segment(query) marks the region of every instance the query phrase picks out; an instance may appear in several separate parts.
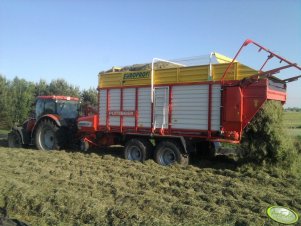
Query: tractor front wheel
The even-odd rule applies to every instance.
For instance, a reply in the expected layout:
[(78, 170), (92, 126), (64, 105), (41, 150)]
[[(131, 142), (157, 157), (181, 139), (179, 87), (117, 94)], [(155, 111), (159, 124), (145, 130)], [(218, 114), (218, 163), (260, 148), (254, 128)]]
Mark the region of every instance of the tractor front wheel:
[(56, 150), (60, 149), (60, 139), (59, 130), (60, 128), (53, 122), (48, 120), (44, 120), (46, 121), (43, 121), (39, 124), (35, 134), (35, 141), (36, 145), (39, 150)]

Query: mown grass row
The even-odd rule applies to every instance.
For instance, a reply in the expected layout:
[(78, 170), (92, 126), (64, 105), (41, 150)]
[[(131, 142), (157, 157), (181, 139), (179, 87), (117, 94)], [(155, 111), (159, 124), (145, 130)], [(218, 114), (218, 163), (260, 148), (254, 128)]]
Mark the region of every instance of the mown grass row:
[[(186, 169), (178, 166), (163, 167), (150, 160), (143, 164), (124, 160), (122, 149), (118, 148), (104, 150), (94, 153), (67, 152), (63, 151), (45, 152), (27, 149), (12, 149), (1, 147), (0, 152), (0, 207), (6, 207), (12, 217), (28, 222), (34, 225), (274, 225), (266, 216), (265, 209), (272, 205), (287, 206), (301, 214), (301, 161), (300, 150), (293, 163), (287, 168), (268, 165), (239, 164), (235, 161), (224, 156), (218, 156), (214, 161), (208, 161), (196, 159)], [(288, 117), (286, 112), (284, 122), (294, 121), (295, 125), (287, 127), (291, 131), (298, 130), (298, 115), (294, 114)], [(295, 141), (295, 148), (300, 142), (298, 135), (292, 136)], [(7, 141), (0, 139), (0, 146), (5, 146)]]
[(266, 216), (266, 208), (272, 205), (281, 205), (288, 206), (300, 213), (301, 209), (301, 191), (298, 185), (299, 179), (280, 169), (265, 168), (255, 169), (248, 165), (237, 167), (234, 162), (221, 161), (217, 160), (213, 162), (200, 160), (184, 169), (178, 166), (163, 167), (150, 160), (143, 164), (124, 160), (120, 158), (118, 154), (122, 154), (120, 149), (101, 150), (100, 154), (94, 153), (87, 154), (61, 151), (47, 152), (25, 149), (16, 150), (5, 148), (0, 148), (1, 169), (0, 174), (0, 206), (7, 206), (9, 213), (14, 217), (28, 222), (34, 225), (82, 225), (86, 224), (97, 225), (264, 225), (272, 222)]

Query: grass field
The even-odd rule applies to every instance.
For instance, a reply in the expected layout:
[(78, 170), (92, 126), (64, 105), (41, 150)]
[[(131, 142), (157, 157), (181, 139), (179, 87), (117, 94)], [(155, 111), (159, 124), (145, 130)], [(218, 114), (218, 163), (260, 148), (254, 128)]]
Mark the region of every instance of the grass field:
[(301, 128), (301, 112), (287, 111), (284, 114), (284, 124), (286, 127), (293, 128)]
[(281, 205), (288, 206), (300, 213), (301, 209), (301, 200), (300, 181), (295, 177), (279, 170), (265, 169), (255, 170), (249, 166), (238, 167), (232, 162), (218, 160), (214, 162), (199, 161), (187, 168), (175, 167), (162, 167), (150, 160), (144, 164), (124, 160), (120, 158), (121, 150), (116, 149), (104, 151), (99, 154), (92, 153), (88, 154), (66, 152), (62, 151), (46, 152), (25, 149), (15, 150), (0, 147), (1, 168), (0, 178), (1, 206), (7, 202), (8, 210), (13, 217), (29, 222), (34, 225), (81, 225), (85, 224), (114, 225), (124, 224), (129, 225), (180, 225), (268, 225), (269, 221), (265, 214), (266, 208), (272, 205)]
[(298, 137), (301, 141), (301, 112), (297, 112), (287, 111), (284, 115), (284, 124), (287, 129), (289, 134), (294, 137)]
[[(34, 225), (236, 225), (280, 225), (268, 219), (265, 212), (267, 208), (273, 205), (287, 206), (301, 214), (301, 181), (300, 174), (294, 174), (289, 170), (267, 167), (255, 168), (249, 165), (240, 165), (232, 159), (225, 156), (217, 156), (215, 161), (195, 160), (186, 169), (178, 166), (163, 167), (150, 160), (143, 164), (124, 160), (121, 148), (112, 148), (92, 153), (85, 153), (60, 151), (46, 152), (28, 149), (10, 149), (5, 146), (7, 142), (0, 138), (0, 207), (6, 206), (12, 218), (16, 218)], [(288, 118), (289, 123), (291, 117), (300, 117), (292, 114)], [(300, 220), (296, 225), (301, 225)]]

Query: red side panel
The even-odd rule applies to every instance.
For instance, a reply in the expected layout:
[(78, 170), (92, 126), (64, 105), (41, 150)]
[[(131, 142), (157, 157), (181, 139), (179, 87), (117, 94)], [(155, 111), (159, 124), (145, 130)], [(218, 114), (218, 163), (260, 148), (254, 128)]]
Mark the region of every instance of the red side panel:
[(81, 132), (90, 132), (92, 133), (96, 131), (97, 129), (97, 120), (98, 116), (96, 115), (89, 115), (91, 116), (81, 117), (79, 118), (77, 122), (78, 127)]
[(286, 97), (287, 99), (286, 93), (279, 91), (277, 91), (269, 89), (267, 93), (268, 94), (267, 97), (268, 99), (273, 100), (278, 100), (282, 102), (283, 103), (287, 102), (286, 101)]
[(225, 137), (235, 140), (239, 139), (242, 128), (241, 129), (243, 110), (243, 97), (241, 88), (238, 86), (231, 86), (229, 87), (224, 87), (223, 96), (223, 104), (222, 121), (222, 125)]
[(286, 85), (283, 81), (274, 79), (269, 79), (268, 84), (267, 95), (267, 99), (275, 100), (279, 100), (280, 101), (284, 104), (286, 101), (287, 96), (286, 91)]
[(238, 141), (241, 139), (242, 131), (254, 117), (264, 104), (266, 100), (276, 100), (281, 101), (284, 103), (286, 99), (286, 88), (285, 84), (267, 79), (262, 79), (250, 84), (244, 86), (240, 86), (240, 84), (224, 86), (223, 96), (222, 129), (223, 134), (226, 139), (230, 139)]
[(240, 140), (242, 133), (242, 131), (252, 119), (263, 104), (267, 98), (267, 84), (268, 80), (260, 80), (260, 81), (242, 87), (237, 84), (237, 86), (225, 86), (223, 96), (223, 110), (222, 125), (225, 138), (236, 140)]
[(225, 108), (227, 109), (224, 114), (224, 120), (227, 122), (241, 122), (242, 120), (242, 102), (243, 100), (242, 95), (241, 88), (236, 86), (237, 87), (227, 87), (225, 90)]
[(242, 128), (243, 130), (256, 114), (258, 111), (262, 106), (267, 99), (267, 84), (268, 80), (266, 79), (264, 80), (260, 80), (257, 82), (243, 88), (242, 87), (243, 97), (243, 112), (244, 110)]

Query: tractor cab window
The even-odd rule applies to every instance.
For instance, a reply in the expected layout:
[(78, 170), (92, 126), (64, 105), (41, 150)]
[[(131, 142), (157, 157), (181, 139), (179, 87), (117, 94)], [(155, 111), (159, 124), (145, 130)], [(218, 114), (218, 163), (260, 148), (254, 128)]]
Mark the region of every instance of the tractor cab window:
[(54, 100), (45, 100), (44, 114), (54, 114), (56, 111), (55, 106), (55, 104)]
[(44, 108), (44, 101), (40, 99), (38, 99), (35, 106), (35, 110), (36, 118), (38, 118), (43, 114)]
[(57, 100), (57, 113), (63, 118), (67, 118), (71, 119), (72, 118), (76, 118), (78, 117), (79, 109), (79, 105), (77, 101), (73, 101)]

